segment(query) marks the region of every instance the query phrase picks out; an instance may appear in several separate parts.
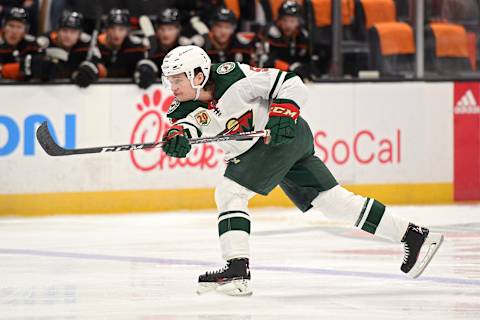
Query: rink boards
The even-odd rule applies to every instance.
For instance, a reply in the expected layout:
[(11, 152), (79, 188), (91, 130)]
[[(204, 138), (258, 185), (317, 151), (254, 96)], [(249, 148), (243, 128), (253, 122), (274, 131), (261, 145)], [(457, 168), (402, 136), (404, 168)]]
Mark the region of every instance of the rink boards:
[[(0, 86), (1, 103), (0, 116), (0, 215), (18, 214), (95, 213), (214, 208), (213, 190), (225, 167), (221, 150), (213, 144), (195, 147), (189, 159), (177, 159), (166, 157), (160, 149), (109, 154), (75, 156), (54, 158), (46, 155), (35, 140), (35, 131), (41, 121), (48, 120), (60, 145), (70, 148), (156, 141), (169, 124), (165, 115), (173, 97), (159, 85), (143, 91), (132, 85), (96, 85), (84, 90), (70, 85), (48, 86), (12, 86)], [(310, 94), (308, 105), (302, 108), (302, 115), (309, 123), (314, 134), (316, 154), (324, 161), (341, 183), (356, 192), (373, 196), (386, 203), (448, 203), (456, 199), (475, 200), (475, 194), (462, 198), (462, 190), (472, 190), (471, 179), (466, 179), (478, 165), (470, 155), (476, 144), (463, 136), (474, 135), (479, 115), (473, 102), (480, 94), (479, 83), (468, 83), (465, 88), (449, 82), (402, 82), (398, 83), (349, 83), (309, 84)], [(252, 206), (289, 206), (289, 201), (277, 190), (267, 197), (255, 197)], [(455, 186), (456, 177), (464, 178), (466, 185), (461, 188)], [(454, 162), (463, 165), (454, 167)]]

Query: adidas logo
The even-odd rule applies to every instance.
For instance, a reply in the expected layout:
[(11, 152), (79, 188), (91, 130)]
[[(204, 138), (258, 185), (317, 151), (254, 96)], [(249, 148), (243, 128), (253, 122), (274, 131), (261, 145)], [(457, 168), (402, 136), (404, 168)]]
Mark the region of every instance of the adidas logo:
[(476, 100), (474, 95), (473, 94), (472, 90), (468, 90), (458, 101), (454, 108), (454, 113), (457, 114), (480, 114), (480, 106)]

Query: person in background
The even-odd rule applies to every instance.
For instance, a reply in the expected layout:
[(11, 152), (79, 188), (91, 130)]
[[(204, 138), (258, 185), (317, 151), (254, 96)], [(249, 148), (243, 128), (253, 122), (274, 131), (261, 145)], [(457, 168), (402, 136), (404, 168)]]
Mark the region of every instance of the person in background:
[(29, 28), (28, 19), (28, 15), (25, 9), (21, 8), (13, 7), (6, 12), (2, 24), (2, 28), (0, 32), (0, 78), (14, 80), (28, 80), (31, 74), (31, 70), (28, 61), (32, 59), (32, 55), (38, 54), (40, 48), (34, 36), (27, 34)]
[(251, 44), (253, 39), (247, 37), (241, 33), (234, 33), (237, 26), (237, 20), (234, 14), (231, 10), (224, 7), (217, 8), (210, 21), (210, 32), (204, 35), (204, 42), (203, 47), (214, 63), (221, 62), (232, 61), (241, 62), (247, 64), (255, 64), (254, 57), (254, 48)]
[(107, 69), (107, 77), (112, 78), (131, 78), (140, 88), (145, 89), (155, 82), (158, 72), (158, 68), (152, 60), (147, 59), (147, 47), (142, 39), (129, 33), (129, 10), (113, 8), (108, 15), (106, 32), (99, 35), (98, 42), (103, 63)]
[(131, 15), (131, 16), (138, 17), (142, 15), (151, 15), (161, 11), (166, 8), (177, 7), (176, 4), (183, 1), (190, 1), (188, 0), (144, 0), (140, 1), (136, 0), (123, 0), (124, 5), (122, 8), (128, 9)]
[(294, 72), (303, 79), (309, 78), (309, 50), (308, 31), (302, 27), (302, 9), (301, 5), (294, 1), (286, 0), (279, 9), (278, 20), (267, 28), (265, 34), (258, 35), (263, 42), (268, 58), (263, 67), (274, 67), (281, 70)]
[(97, 47), (91, 48), (90, 43), (92, 39), (89, 35), (83, 32), (83, 17), (79, 12), (64, 11), (59, 26), (58, 30), (50, 32), (43, 36), (39, 37), (38, 42), (45, 48), (44, 53), (50, 63), (49, 69), (49, 73), (42, 73), (41, 80), (70, 79), (80, 87), (85, 88), (105, 75), (105, 68), (100, 62), (100, 55)]
[(36, 13), (38, 10), (38, 1), (30, 0), (0, 0), (0, 21), (3, 19), (4, 15), (8, 12), (13, 8), (23, 8), (27, 13), (27, 20), (29, 27), (29, 32), (33, 35), (37, 35), (37, 24), (38, 18)]
[[(87, 1), (83, 0), (61, 0), (65, 2), (65, 8), (69, 10), (78, 12), (82, 14), (84, 18), (84, 32), (85, 32), (91, 35), (95, 27), (95, 24), (99, 14), (106, 13), (112, 8), (124, 7), (126, 0), (91, 0)], [(50, 0), (55, 2), (59, 0), (57, 0)]]
[(179, 43), (183, 40), (184, 44), (187, 39), (180, 35), (181, 31), (181, 27), (179, 17), (179, 13), (178, 9), (174, 8), (166, 8), (160, 12), (156, 21), (156, 33), (157, 43), (156, 50), (152, 58), (158, 69), (160, 70), (163, 59), (168, 52), (174, 48), (180, 45)]
[(480, 1), (476, 0), (444, 0), (440, 2), (435, 0), (434, 10), (435, 8), (437, 12), (433, 11), (442, 19), (450, 22), (454, 22), (462, 24), (471, 22), (478, 23), (480, 16)]

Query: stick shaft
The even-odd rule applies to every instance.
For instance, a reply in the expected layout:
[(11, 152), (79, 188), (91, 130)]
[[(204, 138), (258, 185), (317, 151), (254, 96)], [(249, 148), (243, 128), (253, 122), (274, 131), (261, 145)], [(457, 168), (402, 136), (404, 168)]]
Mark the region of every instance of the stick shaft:
[[(74, 149), (67, 149), (63, 148), (56, 143), (50, 133), (47, 122), (46, 121), (41, 124), (36, 133), (37, 139), (39, 143), (45, 151), (48, 154), (52, 156), (60, 156), (84, 154), (100, 153), (124, 151), (144, 150), (145, 149), (160, 148), (165, 142), (161, 141), (157, 142), (133, 144), (116, 145)], [(263, 137), (268, 144), (270, 135), (269, 130), (259, 131), (245, 132), (236, 134), (211, 137), (204, 137), (189, 139), (190, 144), (199, 144), (215, 142), (220, 142), (236, 140), (236, 141), (247, 140), (255, 138)]]
[(89, 48), (87, 54), (86, 59), (87, 61), (91, 61), (93, 57), (95, 49), (97, 45), (97, 41), (101, 25), (102, 7), (100, 2), (98, 2), (96, 6), (96, 11), (97, 9), (96, 16), (95, 25), (94, 29), (92, 33), (92, 36)]

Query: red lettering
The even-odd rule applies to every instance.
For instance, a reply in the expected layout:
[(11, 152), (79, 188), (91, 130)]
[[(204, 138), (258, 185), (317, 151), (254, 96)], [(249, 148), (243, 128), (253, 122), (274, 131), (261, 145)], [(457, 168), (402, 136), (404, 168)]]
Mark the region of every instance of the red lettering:
[(364, 159), (361, 158), (359, 153), (358, 151), (360, 136), (365, 135), (369, 137), (371, 141), (374, 141), (375, 137), (374, 136), (370, 131), (366, 130), (362, 130), (355, 136), (353, 145), (353, 149), (354, 155), (357, 161), (362, 164), (367, 164), (372, 162), (374, 158), (374, 154), (372, 152), (368, 158)]
[[(338, 165), (342, 165), (346, 163), (350, 160), (352, 150), (354, 160), (360, 164), (366, 165), (376, 162), (378, 164), (387, 164), (400, 163), (401, 159), (401, 130), (396, 128), (395, 137), (381, 139), (377, 144), (376, 137), (372, 131), (366, 129), (358, 132), (353, 137), (353, 141), (342, 139), (336, 139), (330, 142), (328, 139), (322, 140), (323, 138), (327, 138), (328, 134), (324, 131), (317, 131), (314, 136), (314, 142), (315, 148), (320, 155), (319, 156), (322, 161), (327, 162), (330, 154), (334, 163)], [(395, 156), (394, 152), (398, 153)]]
[(401, 161), (401, 133), (400, 129), (398, 129), (396, 130), (397, 142), (397, 163), (400, 163)]
[(320, 137), (322, 137), (326, 138), (327, 136), (327, 134), (323, 131), (319, 131), (315, 134), (314, 143), (316, 148), (320, 149), (320, 150), (323, 154), (324, 155), (320, 155), (320, 158), (325, 164), (328, 160), (328, 151), (320, 142)]
[[(392, 143), (390, 140), (386, 139), (382, 139), (379, 144), (380, 148), (381, 147), (385, 145), (387, 147), (380, 149), (378, 156), (378, 159), (380, 163), (392, 163), (393, 159), (392, 160), (393, 152), (393, 148)], [(386, 158), (383, 157), (384, 154), (386, 154)]]
[[(343, 140), (339, 140), (335, 142), (332, 147), (332, 157), (335, 163), (340, 164), (340, 165), (346, 163), (348, 160), (350, 155), (350, 151), (347, 142)], [(341, 160), (337, 158), (337, 147), (341, 145), (343, 145), (345, 150), (345, 154), (344, 159)]]
[[(217, 168), (220, 162), (217, 149), (214, 145), (208, 144), (203, 144), (192, 149), (190, 155), (186, 158), (181, 159), (167, 156), (160, 148), (140, 150), (130, 152), (130, 157), (133, 164), (138, 170), (146, 172), (151, 171), (158, 167), (158, 170), (181, 168), (189, 167), (194, 168), (198, 168), (202, 170), (207, 169), (212, 169)], [(144, 114), (138, 121), (132, 133), (131, 139), (131, 143), (146, 143), (156, 141), (160, 141), (162, 133), (167, 131), (171, 127), (167, 122), (163, 120), (161, 115), (157, 111), (153, 110)]]
[[(162, 117), (156, 110), (150, 110), (142, 115), (140, 119), (137, 122), (134, 128), (131, 136), (130, 143), (146, 143), (159, 141), (165, 126), (169, 126), (167, 123), (163, 122)], [(141, 154), (152, 154), (153, 148), (140, 151), (130, 151), (130, 158), (135, 167), (143, 171), (149, 171), (154, 169), (157, 166), (155, 157), (149, 156), (145, 156), (140, 159), (137, 157)], [(146, 141), (148, 139), (151, 141)]]
[[(162, 150), (157, 163), (159, 170), (164, 170), (165, 166), (169, 169), (182, 168), (188, 167), (193, 168), (198, 168), (202, 170), (207, 169), (213, 169), (219, 166), (220, 161), (216, 158), (217, 150), (213, 145), (209, 144), (203, 144), (200, 146), (198, 146), (192, 149), (191, 153), (189, 154), (187, 158), (178, 158), (167, 156)], [(148, 169), (152, 170), (153, 168)]]

